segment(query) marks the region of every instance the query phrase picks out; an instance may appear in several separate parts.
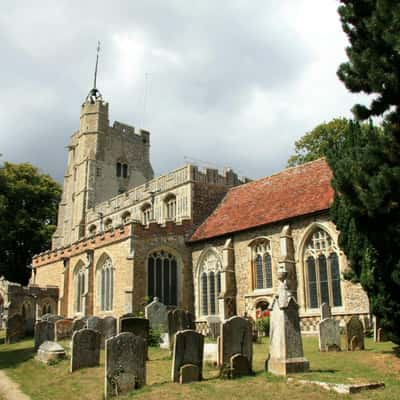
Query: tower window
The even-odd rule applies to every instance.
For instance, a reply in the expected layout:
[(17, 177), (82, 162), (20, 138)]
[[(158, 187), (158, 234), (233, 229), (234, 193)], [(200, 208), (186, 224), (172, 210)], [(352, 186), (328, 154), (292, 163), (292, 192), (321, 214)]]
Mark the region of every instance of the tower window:
[(122, 174), (124, 178), (127, 178), (128, 176), (128, 166), (127, 164), (123, 164), (122, 167)]
[(122, 169), (122, 164), (118, 162), (116, 165), (116, 173), (117, 177), (121, 177)]

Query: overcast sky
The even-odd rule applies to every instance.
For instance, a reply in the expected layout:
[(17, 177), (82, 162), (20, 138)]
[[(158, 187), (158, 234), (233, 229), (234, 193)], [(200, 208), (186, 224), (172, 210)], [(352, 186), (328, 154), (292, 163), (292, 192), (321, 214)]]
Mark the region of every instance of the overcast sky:
[(338, 2), (334, 0), (214, 0), (46, 1), (18, 1), (0, 2), (0, 45), (1, 63), (0, 86), (0, 151), (3, 161), (30, 162), (61, 182), (66, 164), (66, 146), (72, 133), (78, 128), (80, 106), (92, 85), (97, 40), (101, 41), (98, 87), (110, 106), (110, 122), (116, 120), (151, 131), (151, 159), (157, 175), (184, 165), (186, 156), (208, 166), (231, 167), (243, 175), (253, 178), (265, 176), (284, 168), (298, 138), (318, 124), (340, 116), (351, 116), (350, 107), (361, 98), (349, 93), (335, 75), (338, 65), (347, 59), (344, 50), (347, 43), (336, 11)]

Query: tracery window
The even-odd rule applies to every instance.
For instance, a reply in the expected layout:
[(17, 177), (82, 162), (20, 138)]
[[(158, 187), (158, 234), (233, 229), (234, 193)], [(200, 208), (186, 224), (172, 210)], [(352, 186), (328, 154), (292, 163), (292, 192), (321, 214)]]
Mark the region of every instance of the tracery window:
[(83, 312), (83, 298), (85, 291), (85, 272), (83, 263), (79, 263), (75, 270), (75, 311), (78, 312)]
[(168, 219), (174, 219), (176, 216), (176, 196), (172, 195), (171, 195), (167, 197), (165, 201), (166, 217)]
[(178, 278), (178, 263), (176, 257), (168, 252), (163, 250), (160, 250), (149, 255), (147, 268), (148, 272), (148, 288), (147, 292), (149, 298), (158, 297), (161, 302), (165, 305), (170, 305), (177, 306)]
[(142, 208), (142, 221), (144, 225), (147, 225), (152, 219), (152, 208), (150, 204), (145, 204)]
[(265, 239), (258, 239), (252, 246), (252, 257), (253, 269), (254, 285), (254, 289), (268, 289), (273, 287), (272, 268), (272, 258), (270, 244), (269, 240)]
[(221, 263), (217, 255), (213, 252), (209, 252), (200, 265), (199, 274), (199, 283), (200, 287), (198, 288), (200, 309), (200, 313), (203, 317), (206, 316), (218, 314), (218, 298), (221, 291), (221, 269), (222, 271)]
[(99, 294), (98, 298), (99, 306), (101, 311), (111, 311), (113, 308), (114, 277), (114, 270), (113, 265), (111, 259), (107, 256), (100, 264), (97, 270), (98, 279), (98, 286)]
[(340, 272), (338, 250), (333, 240), (327, 232), (319, 228), (312, 234), (307, 243), (304, 256), (305, 272), (307, 287), (307, 306), (310, 308), (319, 308), (322, 303), (328, 304), (332, 307), (338, 307), (342, 306), (342, 298), (340, 282)]

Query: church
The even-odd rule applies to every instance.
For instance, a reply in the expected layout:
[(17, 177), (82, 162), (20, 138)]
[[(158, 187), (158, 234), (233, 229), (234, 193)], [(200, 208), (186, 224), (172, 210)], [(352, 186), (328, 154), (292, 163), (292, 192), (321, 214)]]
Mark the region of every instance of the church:
[(150, 132), (116, 121), (110, 124), (109, 105), (95, 87), (89, 93), (81, 106), (79, 127), (70, 139), (62, 197), (59, 207), (57, 228), (54, 234), (51, 249), (33, 257), (30, 290), (52, 292), (50, 296), (20, 298), (12, 312), (22, 312), (18, 307), (31, 310), (30, 320), (48, 312), (57, 313), (70, 318), (93, 315), (103, 317), (110, 315), (118, 317), (126, 313), (140, 313), (155, 296), (169, 308), (182, 308), (194, 313), (197, 330), (207, 334), (212, 326), (234, 315), (246, 315), (255, 319), (258, 310), (267, 309), (278, 285), (277, 270), (282, 263), (288, 272), (288, 287), (298, 300), (302, 331), (314, 332), (320, 317), (321, 303), (331, 305), (333, 317), (343, 322), (353, 315), (359, 315), (367, 327), (370, 320), (368, 299), (360, 285), (344, 280), (343, 275), (350, 267), (345, 256), (338, 246), (338, 231), (328, 215), (333, 199), (333, 190), (330, 185), (332, 174), (325, 160), (321, 159), (253, 181), (240, 177), (232, 170), (201, 169), (190, 164), (155, 178), (150, 158)]

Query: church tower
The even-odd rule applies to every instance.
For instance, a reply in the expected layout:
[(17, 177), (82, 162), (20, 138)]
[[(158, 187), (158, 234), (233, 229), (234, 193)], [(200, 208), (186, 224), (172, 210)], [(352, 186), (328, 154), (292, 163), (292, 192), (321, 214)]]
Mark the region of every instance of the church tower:
[(63, 193), (59, 208), (57, 229), (53, 236), (52, 249), (64, 247), (84, 237), (86, 233), (86, 216), (87, 210), (153, 178), (153, 170), (149, 159), (150, 141), (150, 133), (140, 129), (137, 133), (134, 127), (115, 121), (113, 125), (109, 127), (109, 108), (96, 86), (98, 58), (97, 54), (94, 84), (81, 107), (79, 130), (72, 135), (68, 148), (68, 162), (64, 178)]

